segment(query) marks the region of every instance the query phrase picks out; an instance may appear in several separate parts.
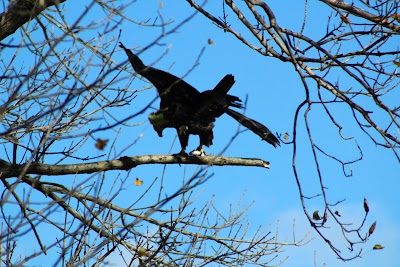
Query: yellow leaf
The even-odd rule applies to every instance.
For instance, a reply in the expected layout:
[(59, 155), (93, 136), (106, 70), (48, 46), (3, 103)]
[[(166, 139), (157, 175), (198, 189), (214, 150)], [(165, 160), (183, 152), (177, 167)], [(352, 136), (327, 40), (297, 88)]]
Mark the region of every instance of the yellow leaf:
[(100, 150), (104, 150), (104, 149), (108, 142), (108, 139), (100, 139), (100, 138), (96, 140), (96, 142), (95, 147)]
[(143, 185), (143, 181), (138, 178), (135, 178), (134, 185), (139, 186)]
[(146, 256), (144, 257), (149, 257), (150, 255), (146, 250), (145, 248), (138, 248), (137, 252), (139, 256), (139, 257)]
[(385, 248), (380, 244), (375, 244), (373, 248), (375, 250), (379, 250)]
[(284, 136), (284, 139), (287, 140), (289, 139), (289, 134), (286, 132)]
[(341, 16), (341, 21), (346, 24), (350, 24), (351, 22), (348, 17), (348, 14), (347, 14), (343, 16)]
[(400, 61), (393, 61), (394, 64), (398, 67), (400, 67)]

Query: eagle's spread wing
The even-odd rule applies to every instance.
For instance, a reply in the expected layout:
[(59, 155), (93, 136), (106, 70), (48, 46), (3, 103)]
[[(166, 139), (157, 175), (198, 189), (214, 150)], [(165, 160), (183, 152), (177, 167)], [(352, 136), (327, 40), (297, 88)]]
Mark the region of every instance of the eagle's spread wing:
[(161, 70), (145, 65), (140, 58), (133, 53), (128, 49), (120, 42), (120, 47), (123, 48), (128, 56), (129, 61), (136, 72), (141, 75), (147, 79), (157, 88), (161, 101), (168, 101), (181, 102), (188, 101), (190, 102), (200, 94), (199, 91), (181, 79), (171, 74)]

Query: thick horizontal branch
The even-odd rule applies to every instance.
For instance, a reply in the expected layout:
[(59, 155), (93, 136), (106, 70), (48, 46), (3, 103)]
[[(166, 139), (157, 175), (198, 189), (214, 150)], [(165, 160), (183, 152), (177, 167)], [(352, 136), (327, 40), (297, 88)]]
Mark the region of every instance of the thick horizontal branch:
[(144, 156), (123, 157), (113, 160), (102, 161), (90, 163), (70, 164), (57, 165), (47, 164), (33, 163), (28, 166), (27, 164), (16, 164), (14, 165), (2, 160), (0, 162), (0, 176), (3, 178), (17, 177), (23, 174), (50, 175), (87, 174), (103, 171), (116, 170), (129, 170), (136, 167), (136, 166), (150, 164), (185, 164), (225, 166), (225, 165), (236, 166), (256, 166), (270, 169), (269, 162), (260, 159), (252, 158), (240, 158), (217, 156), (189, 156), (187, 157), (171, 155), (142, 155)]

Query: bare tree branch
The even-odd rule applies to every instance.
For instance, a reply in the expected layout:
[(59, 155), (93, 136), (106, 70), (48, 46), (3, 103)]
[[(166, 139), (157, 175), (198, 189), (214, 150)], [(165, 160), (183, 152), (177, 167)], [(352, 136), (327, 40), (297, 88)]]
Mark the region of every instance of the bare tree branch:
[(0, 166), (0, 174), (1, 178), (19, 177), (22, 174), (27, 175), (31, 174), (40, 175), (49, 175), (53, 176), (73, 174), (88, 174), (102, 171), (117, 170), (129, 170), (140, 165), (155, 164), (188, 164), (212, 166), (255, 166), (269, 169), (269, 162), (260, 159), (250, 158), (238, 158), (219, 156), (203, 156), (199, 157), (195, 156), (184, 157), (177, 155), (141, 155), (143, 156), (123, 157), (113, 160), (102, 161), (91, 163), (69, 164), (58, 165), (34, 163), (18, 165), (10, 164), (2, 160)]
[(11, 35), (23, 25), (27, 22), (38, 16), (42, 12), (49, 7), (65, 2), (66, 0), (20, 0), (16, 1), (9, 1), (10, 4), (7, 10), (0, 15), (0, 41)]

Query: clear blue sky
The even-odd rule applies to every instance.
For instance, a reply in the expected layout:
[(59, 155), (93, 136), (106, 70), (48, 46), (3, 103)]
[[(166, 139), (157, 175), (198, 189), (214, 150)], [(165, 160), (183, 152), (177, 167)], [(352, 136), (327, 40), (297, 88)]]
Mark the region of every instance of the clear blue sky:
[[(273, 131), (281, 134), (292, 132), (294, 111), (303, 98), (303, 87), (291, 64), (285, 64), (273, 58), (263, 57), (245, 46), (232, 36), (218, 29), (202, 16), (198, 15), (174, 33), (161, 40), (166, 46), (154, 46), (140, 55), (145, 63), (155, 62), (168, 48), (168, 53), (154, 66), (169, 71), (177, 76), (183, 76), (195, 63), (202, 48), (206, 48), (199, 65), (184, 79), (200, 91), (213, 88), (224, 75), (230, 73), (235, 76), (236, 82), (230, 93), (244, 99), (248, 96), (246, 115), (265, 124)], [(355, 138), (363, 149), (364, 159), (352, 165), (353, 177), (343, 177), (340, 166), (331, 161), (322, 161), (324, 178), (332, 201), (347, 199), (340, 206), (340, 213), (348, 222), (359, 223), (363, 216), (363, 199), (367, 197), (371, 209), (367, 225), (377, 220), (377, 227), (368, 244), (363, 246), (363, 258), (349, 262), (338, 261), (335, 255), (312, 230), (308, 236), (314, 240), (302, 247), (289, 248), (280, 257), (290, 256), (284, 266), (313, 266), (315, 260), (317, 266), (353, 266), (374, 267), (378, 266), (395, 267), (400, 261), (400, 214), (398, 206), (400, 202), (398, 191), (399, 167), (398, 162), (390, 151), (377, 147), (346, 118), (347, 113), (338, 109), (337, 115), (346, 126), (344, 133)], [(254, 203), (247, 213), (253, 232), (261, 225), (269, 226), (273, 234), (278, 224), (280, 240), (292, 241), (292, 228), (295, 220), (297, 238), (301, 237), (310, 231), (301, 207), (299, 196), (292, 169), (292, 146), (284, 145), (275, 149), (250, 132), (243, 132), (223, 155), (264, 159), (271, 162), (271, 170), (252, 167), (211, 167), (209, 172), (214, 174), (212, 178), (195, 191), (202, 192), (196, 203), (202, 205), (215, 194), (214, 204), (224, 213), (228, 213), (230, 204), (236, 205), (245, 192), (243, 204)], [(160, 139), (147, 122), (137, 127), (122, 129), (115, 148), (121, 149), (143, 134), (136, 144), (123, 153), (128, 156), (147, 154), (165, 154), (169, 152), (176, 136), (175, 130), (166, 130)], [(172, 29), (194, 11), (185, 1), (165, 1), (161, 10), (158, 0), (146, 0), (133, 5), (126, 15), (132, 19), (139, 21), (155, 17), (156, 12), (160, 12), (165, 21), (174, 21), (167, 29)], [(348, 160), (358, 157), (355, 141), (342, 142), (338, 139), (335, 131), (316, 110), (312, 115), (314, 138), (332, 153)], [(139, 49), (146, 46), (161, 34), (161, 28), (154, 28), (121, 24), (122, 41), (126, 47)], [(214, 131), (214, 145), (205, 150), (209, 153), (219, 154), (229, 142), (237, 129), (237, 122), (226, 116), (218, 119)], [(307, 148), (310, 143), (304, 138), (304, 143), (298, 156), (303, 186), (311, 191), (318, 182), (312, 159)], [(161, 175), (164, 166), (140, 166), (130, 172), (130, 179), (137, 177), (144, 181), (144, 186), (131, 188), (120, 196), (122, 200), (133, 194), (143, 193), (154, 178)], [(275, 11), (283, 26), (297, 30), (301, 21), (302, 8), (293, 5), (274, 4)], [(196, 166), (166, 166), (166, 191), (174, 192), (181, 184), (183, 175), (191, 176)], [(323, 30), (317, 22), (328, 14), (321, 3), (310, 3), (308, 34), (312, 36)], [(155, 97), (156, 91), (152, 89), (139, 94), (133, 106), (121, 108), (121, 116), (139, 110)], [(114, 54), (114, 60), (121, 63), (126, 59), (125, 53), (121, 51)], [(147, 83), (135, 79), (130, 89), (141, 89)], [(73, 2), (66, 2), (66, 17), (74, 14)], [(198, 146), (198, 137), (191, 137), (188, 152)], [(145, 121), (150, 111), (130, 122), (135, 123)], [(377, 242), (386, 248), (379, 251), (370, 251)], [(171, 152), (179, 152), (179, 142), (175, 141)], [(330, 235), (334, 241), (339, 233), (333, 231)], [(301, 125), (299, 134), (305, 137), (305, 130)], [(207, 45), (208, 38), (214, 41), (215, 45)], [(321, 209), (317, 203), (310, 210)], [(104, 138), (100, 133), (97, 137)]]

